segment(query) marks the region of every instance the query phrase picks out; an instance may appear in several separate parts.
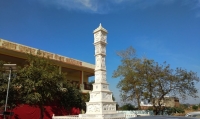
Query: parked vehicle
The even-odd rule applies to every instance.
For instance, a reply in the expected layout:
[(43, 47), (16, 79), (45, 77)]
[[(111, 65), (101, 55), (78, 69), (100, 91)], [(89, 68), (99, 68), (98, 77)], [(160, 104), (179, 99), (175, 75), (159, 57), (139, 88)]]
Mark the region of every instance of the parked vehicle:
[(193, 117), (200, 118), (200, 111), (196, 112), (191, 112), (186, 114), (185, 117)]

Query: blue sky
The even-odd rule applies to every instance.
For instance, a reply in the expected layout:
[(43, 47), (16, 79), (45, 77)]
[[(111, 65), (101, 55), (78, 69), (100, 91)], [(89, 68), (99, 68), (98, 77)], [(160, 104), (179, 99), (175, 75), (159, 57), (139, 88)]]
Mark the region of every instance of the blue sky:
[[(120, 104), (119, 92), (116, 86), (120, 79), (113, 79), (112, 76), (113, 71), (117, 69), (117, 67), (120, 63), (120, 59), (116, 54), (117, 51), (124, 50), (130, 46), (133, 46), (136, 50), (138, 57), (146, 57), (160, 63), (166, 62), (171, 65), (172, 68), (181, 67), (189, 71), (191, 70), (198, 73), (200, 77), (200, 0), (0, 0), (0, 38), (29, 46), (80, 60), (94, 64), (95, 62), (93, 40), (93, 31), (101, 23), (104, 28), (108, 30), (108, 40), (106, 61), (107, 67), (107, 80), (110, 85), (110, 89)], [(189, 99), (185, 102), (194, 103), (200, 103), (200, 98), (195, 100)], [(200, 83), (196, 84), (196, 85), (200, 92)]]

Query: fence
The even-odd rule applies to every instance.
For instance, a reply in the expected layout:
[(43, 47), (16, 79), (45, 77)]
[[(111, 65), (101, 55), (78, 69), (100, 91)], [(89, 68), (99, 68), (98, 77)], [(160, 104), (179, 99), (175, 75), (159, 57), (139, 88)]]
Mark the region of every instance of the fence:
[[(148, 116), (153, 115), (153, 111), (141, 110), (134, 110), (132, 111), (116, 111), (119, 113), (124, 113), (125, 118), (117, 118), (115, 117), (111, 118), (113, 117), (105, 118), (104, 119), (123, 119), (131, 117), (144, 116)], [(79, 115), (75, 115), (61, 116), (55, 116), (53, 115), (52, 119), (95, 119), (93, 118), (95, 117), (79, 117)], [(96, 119), (101, 119), (103, 118), (95, 118)]]
[(153, 115), (153, 111), (145, 110), (128, 110), (130, 111), (126, 110), (128, 111), (116, 111), (119, 113), (124, 113), (126, 117), (130, 116), (131, 117), (136, 117), (133, 115), (140, 116), (148, 116)]
[[(53, 115), (52, 119), (95, 119), (93, 118), (95, 117), (80, 117), (77, 115), (61, 116), (55, 116)], [(108, 118), (103, 118), (105, 119), (126, 119), (124, 118), (120, 118), (112, 117), (114, 118), (110, 117)], [(96, 119), (103, 119), (101, 118), (95, 118)]]

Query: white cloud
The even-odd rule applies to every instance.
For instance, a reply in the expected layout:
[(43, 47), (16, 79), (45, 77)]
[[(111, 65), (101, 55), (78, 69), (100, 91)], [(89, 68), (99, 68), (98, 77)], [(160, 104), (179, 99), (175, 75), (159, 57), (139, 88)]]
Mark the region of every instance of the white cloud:
[(180, 2), (184, 5), (189, 5), (193, 8), (195, 8), (199, 9), (200, 7), (200, 0), (195, 0), (191, 2), (191, 0), (184, 0), (180, 1), (174, 0), (39, 0), (37, 1), (44, 3), (42, 4), (48, 5), (50, 4), (55, 6), (60, 9), (65, 9), (69, 10), (82, 11), (92, 13), (109, 13), (110, 11), (118, 9), (122, 7), (125, 8), (124, 6), (130, 5), (136, 9), (144, 9), (155, 6), (156, 5), (167, 5), (172, 4), (175, 2)]
[[(41, 2), (46, 5), (50, 5), (48, 4), (54, 5), (58, 8), (63, 8), (69, 10), (76, 10), (93, 13), (106, 13), (110, 12), (111, 9), (117, 9), (121, 6), (119, 5), (128, 5), (130, 4), (137, 8), (145, 8), (156, 5), (157, 4), (168, 4), (175, 0), (171, 0), (136, 0), (39, 0), (37, 1)], [(117, 6), (117, 7), (115, 6), (116, 4)]]
[(97, 3), (95, 1), (89, 0), (37, 0), (40, 2), (45, 5), (53, 5), (60, 9), (62, 8), (63, 10), (63, 8), (69, 10), (76, 10), (91, 11), (96, 12), (98, 8)]
[[(65, 5), (68, 5), (72, 8), (70, 9), (78, 9), (85, 10), (83, 9), (90, 10), (96, 12), (98, 8), (97, 3), (91, 0), (75, 0), (71, 3), (73, 3), (73, 5), (69, 5), (69, 2), (65, 2), (64, 6)], [(57, 1), (59, 4), (58, 0)], [(62, 0), (65, 1), (67, 0)]]

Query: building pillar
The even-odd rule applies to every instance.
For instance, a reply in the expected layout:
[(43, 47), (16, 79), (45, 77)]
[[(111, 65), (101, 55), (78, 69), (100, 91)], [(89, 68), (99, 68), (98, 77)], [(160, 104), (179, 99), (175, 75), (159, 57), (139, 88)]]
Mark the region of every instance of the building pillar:
[(82, 85), (84, 81), (84, 72), (82, 70)]
[(60, 75), (62, 71), (62, 67), (60, 66), (59, 66), (59, 73)]
[(79, 85), (81, 90), (84, 90), (84, 83), (83, 85), (84, 79), (84, 72), (82, 71), (80, 71), (80, 78)]
[[(62, 71), (62, 67), (60, 66), (59, 66), (59, 73), (60, 75)], [(60, 83), (60, 84), (63, 89), (63, 83)]]

